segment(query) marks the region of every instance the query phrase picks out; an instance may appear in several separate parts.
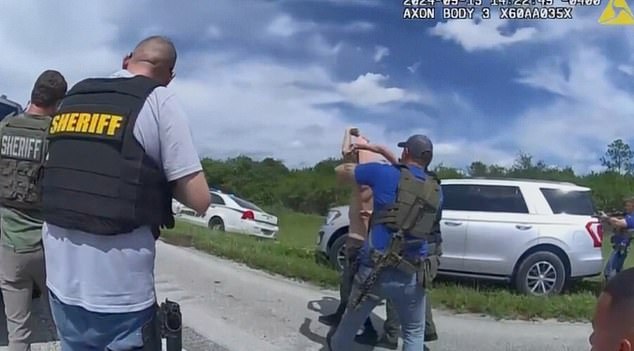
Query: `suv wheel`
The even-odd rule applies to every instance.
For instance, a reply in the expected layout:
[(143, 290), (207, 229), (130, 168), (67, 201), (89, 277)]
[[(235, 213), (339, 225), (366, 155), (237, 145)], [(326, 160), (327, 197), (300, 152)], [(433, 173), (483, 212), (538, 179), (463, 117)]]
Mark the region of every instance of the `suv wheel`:
[(554, 295), (558, 294), (563, 290), (566, 280), (566, 273), (564, 264), (560, 258), (554, 253), (547, 251), (540, 251), (532, 254), (525, 258), (520, 264), (515, 277), (515, 284), (517, 289), (524, 294), (542, 296)]
[(342, 272), (344, 267), (345, 261), (345, 248), (346, 234), (340, 236), (334, 241), (329, 250), (329, 259), (331, 263), (337, 270), (337, 271)]

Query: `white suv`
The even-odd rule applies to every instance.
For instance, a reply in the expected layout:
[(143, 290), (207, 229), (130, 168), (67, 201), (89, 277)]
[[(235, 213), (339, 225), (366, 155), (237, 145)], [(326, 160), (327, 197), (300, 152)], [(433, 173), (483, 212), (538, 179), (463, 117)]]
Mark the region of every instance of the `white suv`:
[[(603, 231), (599, 222), (591, 216), (596, 212), (590, 189), (570, 183), (517, 179), (470, 178), (441, 180), (444, 199), (441, 225), (443, 255), (440, 259), (439, 275), (446, 275), (511, 281), (520, 292), (537, 295), (559, 294), (568, 283), (582, 278), (600, 275), (603, 267), (602, 246)], [(348, 229), (348, 206), (339, 206), (331, 209), (318, 235), (317, 246), (318, 259), (326, 259), (338, 269), (342, 268), (345, 237)]]

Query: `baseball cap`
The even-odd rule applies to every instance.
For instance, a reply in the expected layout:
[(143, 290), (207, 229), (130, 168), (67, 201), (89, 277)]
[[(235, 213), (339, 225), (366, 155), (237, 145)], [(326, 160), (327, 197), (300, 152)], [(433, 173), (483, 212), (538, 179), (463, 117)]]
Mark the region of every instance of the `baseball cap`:
[(397, 147), (406, 148), (409, 150), (409, 153), (415, 156), (419, 156), (426, 152), (433, 152), (433, 145), (431, 141), (426, 135), (416, 134), (409, 137), (406, 141), (397, 143)]

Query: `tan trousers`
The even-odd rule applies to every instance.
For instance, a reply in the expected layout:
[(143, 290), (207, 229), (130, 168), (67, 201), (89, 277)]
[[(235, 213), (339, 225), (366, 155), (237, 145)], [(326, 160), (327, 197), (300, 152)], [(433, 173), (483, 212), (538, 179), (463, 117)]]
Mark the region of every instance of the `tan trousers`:
[(42, 292), (41, 296), (43, 305), (49, 311), (48, 292), (46, 288), (46, 281), (44, 257), (43, 249), (26, 253), (17, 253), (11, 248), (0, 246), (0, 283), (7, 322), (9, 344), (8, 351), (30, 351), (30, 339), (33, 332), (32, 327), (33, 322), (31, 318), (33, 286), (34, 282)]

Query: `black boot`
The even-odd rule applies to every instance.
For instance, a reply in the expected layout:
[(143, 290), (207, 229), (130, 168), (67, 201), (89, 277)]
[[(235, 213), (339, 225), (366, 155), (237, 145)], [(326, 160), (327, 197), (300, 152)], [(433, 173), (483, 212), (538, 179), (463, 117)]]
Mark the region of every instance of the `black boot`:
[(369, 317), (365, 320), (363, 332), (360, 334), (355, 336), (355, 342), (365, 345), (375, 346), (378, 340), (378, 334), (372, 323)]
[(424, 341), (426, 342), (430, 341), (434, 341), (438, 340), (438, 335), (435, 333), (425, 333), (424, 337)]
[(342, 316), (343, 315), (335, 311), (335, 313), (327, 315), (323, 315), (318, 318), (319, 322), (328, 326), (337, 326), (341, 320)]
[(391, 336), (387, 334), (383, 334), (376, 344), (376, 346), (393, 350), (397, 350), (398, 346), (398, 337), (394, 336)]

